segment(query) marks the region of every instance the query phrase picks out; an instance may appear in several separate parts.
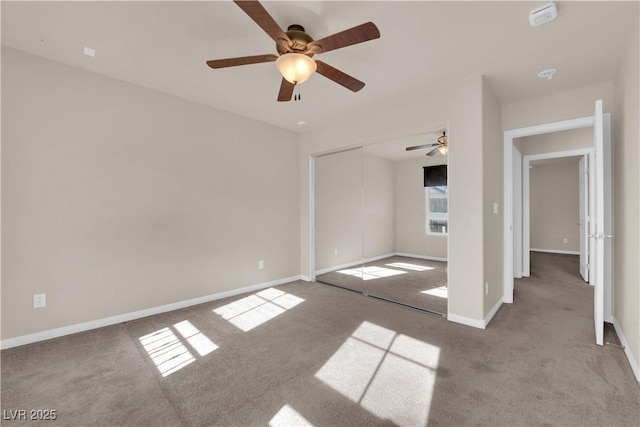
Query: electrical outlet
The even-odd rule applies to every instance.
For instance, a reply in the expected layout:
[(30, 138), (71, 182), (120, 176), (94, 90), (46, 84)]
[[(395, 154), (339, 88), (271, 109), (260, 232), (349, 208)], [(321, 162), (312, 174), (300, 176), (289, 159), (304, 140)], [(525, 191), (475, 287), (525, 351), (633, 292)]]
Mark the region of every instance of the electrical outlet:
[(564, 244), (568, 244), (568, 238), (564, 238), (563, 241)]
[(34, 294), (33, 297), (33, 308), (41, 308), (46, 306), (46, 294)]
[(258, 268), (260, 269), (264, 269), (264, 260), (259, 260), (258, 263)]
[(334, 255), (337, 256), (338, 254), (338, 250), (336, 247), (334, 250)]
[(485, 295), (488, 295), (489, 289), (489, 284), (487, 281), (485, 284)]

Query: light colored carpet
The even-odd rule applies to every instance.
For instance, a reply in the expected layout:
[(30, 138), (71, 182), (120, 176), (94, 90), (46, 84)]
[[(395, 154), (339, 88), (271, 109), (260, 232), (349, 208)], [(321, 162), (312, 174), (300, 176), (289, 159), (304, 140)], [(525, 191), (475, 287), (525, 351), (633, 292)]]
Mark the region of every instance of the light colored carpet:
[[(553, 255), (547, 260), (533, 258), (534, 277), (516, 283), (515, 304), (503, 306), (486, 330), (479, 330), (331, 286), (297, 282), (253, 294), (240, 296), (62, 338), (2, 351), (2, 410), (56, 409), (58, 419), (44, 423), (3, 420), (2, 425), (134, 425), (138, 426), (261, 425), (371, 426), (378, 425), (521, 426), (525, 425), (602, 426), (636, 426), (640, 424), (640, 390), (622, 350), (612, 346), (599, 347), (594, 344), (591, 287), (565, 271), (575, 261)], [(617, 339), (607, 327), (605, 341)]]

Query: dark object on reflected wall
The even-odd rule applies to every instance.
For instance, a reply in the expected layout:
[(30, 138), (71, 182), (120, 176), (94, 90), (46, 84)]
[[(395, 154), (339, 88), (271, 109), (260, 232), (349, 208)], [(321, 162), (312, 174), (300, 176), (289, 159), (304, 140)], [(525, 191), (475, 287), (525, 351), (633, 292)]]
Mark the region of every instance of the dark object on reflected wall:
[(434, 166), (424, 167), (424, 187), (447, 186), (447, 165), (438, 165)]

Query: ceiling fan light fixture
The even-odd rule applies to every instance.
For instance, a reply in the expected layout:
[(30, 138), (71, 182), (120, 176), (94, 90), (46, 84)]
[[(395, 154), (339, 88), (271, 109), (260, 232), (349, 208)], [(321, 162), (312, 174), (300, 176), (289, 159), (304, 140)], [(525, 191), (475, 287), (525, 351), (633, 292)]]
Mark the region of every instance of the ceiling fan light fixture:
[(445, 145), (441, 145), (443, 146), (438, 147), (438, 151), (443, 155), (446, 155), (448, 151), (447, 146)]
[(278, 70), (287, 81), (293, 84), (300, 84), (306, 81), (317, 69), (317, 64), (313, 59), (306, 55), (299, 53), (285, 53), (279, 57), (275, 62), (276, 67)]

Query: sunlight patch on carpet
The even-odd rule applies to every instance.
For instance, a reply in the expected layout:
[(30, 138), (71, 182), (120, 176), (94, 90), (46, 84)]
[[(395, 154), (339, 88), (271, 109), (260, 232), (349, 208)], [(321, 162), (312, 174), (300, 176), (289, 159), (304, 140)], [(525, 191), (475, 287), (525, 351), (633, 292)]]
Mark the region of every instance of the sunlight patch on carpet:
[(385, 268), (386, 267), (372, 266), (366, 266), (368, 267), (363, 267), (348, 269), (339, 270), (336, 272), (343, 274), (361, 278), (365, 281), (370, 280), (404, 274), (407, 272), (398, 270)]
[(194, 362), (195, 360), (192, 354), (184, 345), (171, 329), (167, 327), (139, 338), (141, 343), (163, 377), (167, 376)]
[(210, 353), (218, 348), (209, 338), (202, 333), (193, 325), (187, 320), (174, 324), (174, 327), (180, 334), (198, 353), (201, 357)]
[(311, 423), (299, 413), (288, 404), (281, 408), (275, 416), (269, 421), (268, 425), (271, 427), (285, 427), (290, 426), (309, 427), (313, 427), (313, 424)]
[(400, 262), (396, 262), (394, 263), (387, 264), (385, 265), (398, 268), (402, 268), (415, 271), (426, 271), (436, 269), (433, 267), (425, 266), (421, 265), (408, 263)]
[(378, 417), (389, 420), (399, 425), (427, 425), (440, 354), (440, 348), (375, 324), (364, 321), (315, 375), (316, 378)]
[(304, 301), (303, 299), (291, 294), (273, 288), (269, 288), (213, 310), (217, 314), (221, 316), (240, 329), (246, 332), (274, 318)]
[(421, 292), (421, 293), (441, 298), (447, 299), (448, 297), (448, 287), (446, 286), (440, 286), (442, 287), (433, 288), (422, 291)]
[[(173, 327), (166, 327), (146, 335), (139, 338), (140, 342), (149, 356), (156, 366), (162, 376), (165, 377), (175, 372), (196, 361), (195, 357), (188, 347), (197, 352), (201, 357), (210, 353), (219, 347), (201, 332), (188, 320), (184, 320), (173, 325)], [(178, 331), (178, 336), (173, 332)]]

